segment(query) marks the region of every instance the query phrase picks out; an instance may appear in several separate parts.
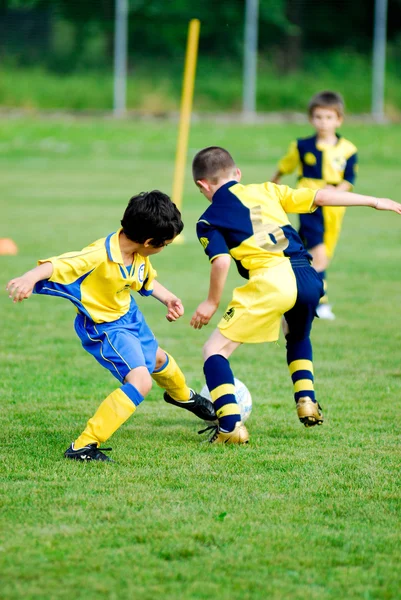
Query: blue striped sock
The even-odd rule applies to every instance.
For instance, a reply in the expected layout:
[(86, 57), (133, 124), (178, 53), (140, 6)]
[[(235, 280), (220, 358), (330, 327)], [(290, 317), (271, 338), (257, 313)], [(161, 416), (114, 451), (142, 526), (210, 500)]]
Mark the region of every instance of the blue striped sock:
[(204, 370), (207, 385), (209, 389), (219, 423), (219, 429), (226, 431), (231, 431), (235, 428), (235, 424), (241, 420), (239, 408), (235, 396), (234, 377), (228, 360), (221, 355), (216, 354), (211, 356), (205, 361)]
[(296, 403), (302, 397), (309, 397), (315, 402), (314, 380), (312, 356), (312, 345), (309, 337), (296, 341), (292, 341), (288, 336), (287, 341), (287, 361), (294, 388), (294, 398)]

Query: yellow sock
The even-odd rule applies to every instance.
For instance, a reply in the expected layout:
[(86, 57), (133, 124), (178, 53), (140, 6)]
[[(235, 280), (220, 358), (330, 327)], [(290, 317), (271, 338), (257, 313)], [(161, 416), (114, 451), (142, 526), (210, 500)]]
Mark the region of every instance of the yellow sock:
[(175, 400), (183, 402), (189, 400), (191, 396), (191, 392), (186, 383), (185, 377), (173, 357), (166, 353), (167, 360), (167, 364), (163, 366), (161, 370), (152, 373), (152, 377), (160, 387), (166, 390), (171, 397)]
[(74, 449), (79, 449), (89, 444), (95, 443), (98, 445), (108, 439), (134, 412), (137, 406), (144, 398), (135, 387), (130, 384), (126, 384), (111, 393), (101, 404), (92, 418), (88, 421), (85, 429), (81, 435), (74, 441)]

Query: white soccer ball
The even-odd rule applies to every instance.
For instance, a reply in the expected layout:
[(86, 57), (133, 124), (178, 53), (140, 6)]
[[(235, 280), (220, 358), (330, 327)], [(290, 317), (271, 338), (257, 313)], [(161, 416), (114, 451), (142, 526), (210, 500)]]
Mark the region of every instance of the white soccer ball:
[[(234, 379), (236, 400), (239, 407), (242, 423), (246, 422), (250, 415), (252, 410), (252, 398), (250, 393), (248, 389), (245, 384), (236, 378)], [(201, 391), (200, 395), (210, 400), (212, 400), (207, 385), (205, 385)]]

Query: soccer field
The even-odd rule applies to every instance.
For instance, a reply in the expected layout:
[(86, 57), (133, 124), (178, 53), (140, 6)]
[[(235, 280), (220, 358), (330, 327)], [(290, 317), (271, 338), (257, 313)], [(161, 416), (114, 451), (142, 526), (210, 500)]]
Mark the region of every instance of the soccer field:
[[(247, 384), (253, 396), (253, 412), (248, 422), (251, 442), (248, 447), (211, 447), (196, 433), (204, 425), (188, 414), (165, 403), (156, 385), (134, 416), (110, 439), (115, 464), (66, 462), (62, 454), (106, 395), (118, 386), (116, 380), (83, 351), (73, 329), (74, 309), (68, 301), (37, 296), (15, 307), (4, 290), (7, 281), (35, 265), (35, 260), (78, 249), (116, 229), (130, 195), (153, 188), (171, 192), (177, 127), (174, 123), (75, 119), (37, 120), (31, 118), (1, 122), (0, 237), (13, 237), (20, 249), (18, 257), (0, 257), (1, 287), (0, 304), (2, 332), (0, 350), (1, 443), (0, 599), (163, 599), (280, 600), (397, 599), (401, 598), (401, 452), (400, 445), (401, 423), (401, 217), (364, 208), (347, 210), (341, 241), (329, 274), (329, 293), (338, 320), (331, 322), (315, 321), (313, 335), (317, 398), (324, 408), (325, 422), (321, 428), (304, 429), (296, 417), (283, 339), (277, 344), (241, 347), (231, 361), (236, 376)], [(195, 222), (207, 204), (191, 182), (189, 160), (184, 201), (185, 245), (172, 245), (153, 259), (160, 281), (182, 298), (187, 312), (178, 323), (167, 323), (163, 306), (151, 298), (137, 299), (159, 341), (179, 362), (193, 387), (203, 387), (201, 348), (213, 325), (196, 332), (189, 327), (190, 316), (207, 292), (209, 265), (195, 234)], [(243, 172), (243, 183), (267, 181), (291, 139), (309, 133), (307, 125), (256, 126), (196, 123), (191, 131), (189, 159), (204, 145), (223, 145), (231, 151)], [(401, 126), (346, 126), (343, 133), (358, 146), (360, 161), (358, 192), (401, 199)], [(231, 287), (242, 282), (232, 267), (224, 298), (228, 301)], [(223, 304), (212, 324), (223, 312)]]

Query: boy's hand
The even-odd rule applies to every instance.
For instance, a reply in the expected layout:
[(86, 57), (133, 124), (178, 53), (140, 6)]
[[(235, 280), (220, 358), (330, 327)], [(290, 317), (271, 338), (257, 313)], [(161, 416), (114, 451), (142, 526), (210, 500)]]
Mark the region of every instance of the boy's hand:
[(218, 307), (218, 305), (214, 303), (209, 300), (204, 300), (198, 307), (192, 317), (190, 324), (193, 328), (197, 329), (201, 329), (205, 325), (207, 325), (215, 313)]
[(166, 305), (168, 310), (166, 317), (169, 322), (173, 322), (179, 318), (184, 314), (184, 308), (180, 299), (173, 297), (166, 301)]
[(392, 200), (385, 198), (378, 198), (377, 201), (376, 205), (373, 207), (377, 210), (380, 210), (393, 211), (399, 214), (401, 214), (401, 204)]
[(7, 284), (6, 288), (9, 293), (9, 298), (11, 298), (14, 303), (20, 302), (25, 299), (29, 298), (37, 281), (32, 279), (26, 275), (24, 275), (11, 280)]

